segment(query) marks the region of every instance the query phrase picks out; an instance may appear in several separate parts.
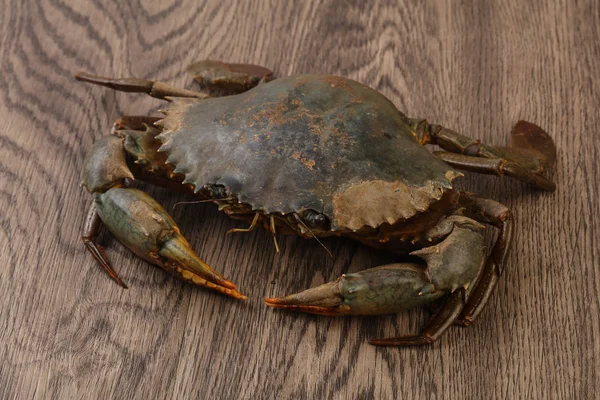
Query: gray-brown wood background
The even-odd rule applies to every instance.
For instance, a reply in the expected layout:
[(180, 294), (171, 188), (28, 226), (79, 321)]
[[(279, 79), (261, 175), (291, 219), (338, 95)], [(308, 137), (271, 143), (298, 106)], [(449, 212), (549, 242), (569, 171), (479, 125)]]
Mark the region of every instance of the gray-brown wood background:
[[(600, 378), (599, 264), (600, 3), (594, 0), (465, 2), (361, 1), (131, 1), (1, 0), (0, 21), (0, 398), (208, 398), (212, 399), (329, 398), (597, 398)], [(130, 290), (118, 288), (96, 265), (79, 240), (89, 195), (78, 186), (84, 158), (95, 140), (108, 133), (112, 122), (122, 114), (156, 114), (162, 102), (139, 95), (124, 94), (75, 82), (72, 74), (80, 70), (105, 75), (159, 78), (177, 86), (195, 87), (183, 69), (189, 62), (208, 58), (270, 66), (278, 76), (300, 73), (329, 73), (350, 77), (378, 89), (409, 115), (423, 117), (494, 144), (506, 144), (512, 124), (523, 117), (544, 127), (558, 144), (557, 192), (542, 193), (512, 180), (470, 175), (458, 185), (507, 204), (516, 214), (516, 240), (505, 274), (478, 323), (470, 329), (452, 328), (435, 346), (420, 348), (375, 348), (366, 339), (418, 331), (427, 317), (421, 310), (395, 316), (333, 319), (273, 311), (264, 306), (261, 298), (291, 292), (337, 278), (342, 272), (362, 270), (394, 259), (346, 240), (324, 240), (335, 256), (332, 260), (317, 243), (292, 237), (279, 237), (282, 255), (276, 255), (270, 235), (264, 232), (224, 236), (228, 229), (239, 226), (208, 204), (179, 206), (172, 213), (200, 255), (251, 297), (243, 303), (188, 285), (139, 260), (108, 235), (100, 239)], [(149, 192), (169, 209), (187, 197), (148, 187)]]

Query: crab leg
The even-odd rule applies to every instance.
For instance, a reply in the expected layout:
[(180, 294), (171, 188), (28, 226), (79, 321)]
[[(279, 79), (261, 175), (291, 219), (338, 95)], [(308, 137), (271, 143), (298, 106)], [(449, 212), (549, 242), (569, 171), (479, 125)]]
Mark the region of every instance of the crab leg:
[(280, 253), (280, 251), (278, 243), (276, 236), (276, 228), (275, 219), (273, 215), (270, 216), (269, 229), (273, 238), (276, 250), (276, 253)]
[(257, 212), (254, 217), (252, 221), (250, 226), (247, 228), (235, 228), (231, 229), (226, 232), (227, 235), (234, 233), (246, 233), (251, 232), (256, 228), (260, 217), (260, 213)]
[(205, 94), (185, 89), (177, 88), (162, 82), (135, 78), (108, 78), (89, 74), (81, 72), (76, 75), (77, 80), (91, 83), (107, 87), (115, 90), (127, 92), (144, 93), (156, 98), (163, 99), (167, 97), (202, 98), (208, 97)]
[(497, 158), (489, 159), (441, 151), (435, 151), (434, 154), (448, 164), (454, 167), (473, 172), (503, 176), (509, 176), (517, 179), (541, 189), (550, 191), (554, 191), (556, 187), (555, 183), (541, 175), (531, 172), (517, 163), (505, 159)]
[(101, 228), (102, 222), (97, 212), (95, 203), (91, 203), (90, 207), (89, 207), (84, 227), (84, 232), (82, 236), (82, 240), (88, 250), (108, 275), (119, 285), (127, 289), (128, 287), (114, 271), (104, 251), (103, 247), (95, 242)]
[(505, 261), (509, 251), (513, 236), (513, 219), (512, 212), (505, 206), (495, 201), (481, 197), (471, 193), (465, 192), (461, 192), (460, 202), (465, 209), (465, 213), (478, 221), (491, 224), (501, 229), (493, 248), (490, 256), (487, 260), (481, 277), (470, 295), (469, 299), (457, 322), (461, 325), (466, 326), (471, 326), (483, 309), (495, 287), (503, 271)]
[(423, 265), (407, 263), (386, 265), (351, 274), (347, 274), (335, 281), (286, 297), (265, 299), (266, 303), (272, 307), (323, 315), (371, 315), (392, 313), (427, 304), (447, 295), (445, 302), (421, 334), (374, 340), (370, 343), (378, 345), (417, 345), (433, 343), (459, 318), (469, 297), (470, 288), (481, 275), (487, 254), (487, 250), (482, 232), (483, 226), (472, 219), (459, 215), (453, 215), (446, 218), (428, 232), (435, 241), (442, 239), (439, 243), (410, 253), (423, 259), (428, 265)]
[(411, 125), (419, 137), (422, 144), (436, 144), (447, 151), (437, 151), (433, 153), (450, 165), (458, 168), (479, 173), (511, 176), (541, 189), (552, 191), (557, 187), (554, 182), (544, 176), (545, 170), (553, 168), (556, 161), (556, 148), (551, 138), (545, 131), (535, 124), (520, 120), (514, 127), (511, 133), (511, 147), (491, 146), (484, 145), (479, 141), (463, 135), (438, 125), (429, 124), (426, 120), (411, 119)]
[(423, 332), (417, 335), (410, 335), (397, 337), (393, 338), (375, 339), (370, 340), (369, 343), (375, 345), (387, 346), (412, 345), (424, 345), (433, 343), (456, 321), (464, 307), (466, 294), (465, 289), (461, 288), (451, 294), (447, 300), (434, 316), (432, 316)]

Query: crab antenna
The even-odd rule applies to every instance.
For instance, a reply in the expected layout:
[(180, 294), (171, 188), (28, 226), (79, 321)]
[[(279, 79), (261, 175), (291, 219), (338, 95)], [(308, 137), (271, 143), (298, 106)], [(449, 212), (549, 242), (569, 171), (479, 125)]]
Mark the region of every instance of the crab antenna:
[(236, 198), (230, 197), (232, 198), (216, 199), (197, 200), (195, 201), (184, 201), (178, 202), (174, 204), (172, 209), (174, 210), (178, 205), (196, 204), (203, 203), (213, 202), (216, 200), (225, 200), (225, 201), (229, 200), (233, 200)]
[(333, 256), (331, 252), (318, 238), (313, 232), (302, 220), (297, 213), (293, 214), (295, 218), (312, 236), (325, 250), (328, 253), (331, 258), (333, 258)]

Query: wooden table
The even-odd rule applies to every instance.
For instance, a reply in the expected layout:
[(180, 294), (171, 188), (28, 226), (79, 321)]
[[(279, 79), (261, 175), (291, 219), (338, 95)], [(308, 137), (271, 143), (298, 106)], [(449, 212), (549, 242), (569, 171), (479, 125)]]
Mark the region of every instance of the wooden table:
[[(119, 3), (49, 0), (4, 1), (0, 18), (0, 266), (0, 398), (208, 398), (212, 399), (431, 398), (597, 398), (600, 378), (600, 204), (598, 200), (600, 136), (600, 7), (596, 1), (532, 2), (507, 1), (463, 3), (447, 2), (416, 7), (416, 2), (252, 1), (193, 1), (183, 0)], [(75, 82), (72, 74), (81, 70), (103, 75), (159, 78), (174, 85), (195, 88), (183, 68), (190, 62), (206, 58), (259, 64), (273, 68), (277, 76), (301, 73), (330, 73), (353, 78), (379, 90), (409, 115), (424, 117), (491, 143), (506, 144), (512, 124), (522, 117), (546, 128), (558, 146), (557, 192), (544, 194), (516, 181), (469, 174), (458, 186), (501, 201), (515, 211), (516, 240), (505, 274), (477, 325), (468, 329), (453, 328), (435, 346), (418, 348), (376, 348), (365, 343), (368, 338), (418, 331), (427, 317), (421, 310), (395, 316), (333, 319), (273, 311), (264, 306), (261, 298), (292, 292), (331, 280), (348, 271), (359, 271), (394, 259), (346, 240), (323, 240), (335, 256), (332, 260), (316, 242), (280, 236), (281, 255), (277, 255), (268, 232), (224, 236), (227, 230), (244, 224), (230, 220), (208, 204), (177, 206), (172, 213), (200, 255), (251, 297), (243, 303), (182, 283), (137, 258), (106, 234), (100, 237), (118, 271), (131, 288), (124, 291), (100, 271), (80, 241), (85, 209), (91, 198), (79, 185), (83, 161), (93, 142), (109, 132), (112, 121), (122, 114), (156, 114), (162, 102), (139, 95), (124, 94)], [(148, 186), (148, 191), (170, 210), (186, 197)]]

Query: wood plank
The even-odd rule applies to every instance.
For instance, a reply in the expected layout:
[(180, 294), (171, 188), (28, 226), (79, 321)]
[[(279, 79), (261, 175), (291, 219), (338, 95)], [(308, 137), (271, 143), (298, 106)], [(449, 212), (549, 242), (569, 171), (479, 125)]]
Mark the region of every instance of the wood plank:
[[(600, 378), (600, 267), (599, 137), (595, 131), (600, 124), (600, 8), (595, 1), (524, 2), (511, 1), (461, 3), (446, 1), (418, 5), (414, 2), (256, 1), (156, 1), (119, 3), (49, 0), (3, 0), (0, 29), (0, 354), (0, 398), (297, 398), (595, 398)], [(133, 256), (107, 234), (100, 239), (130, 290), (121, 290), (98, 269), (79, 241), (89, 196), (79, 185), (83, 161), (93, 142), (108, 133), (112, 122), (122, 114), (156, 114), (162, 102), (142, 96), (118, 93), (75, 82), (72, 74), (80, 70), (102, 75), (159, 78), (174, 85), (194, 88), (183, 67), (194, 61), (207, 58), (258, 64), (273, 68), (277, 76), (299, 73), (330, 73), (352, 78), (378, 89), (404, 111), (496, 144), (506, 143), (512, 124), (523, 117), (548, 130), (558, 146), (557, 192), (545, 194), (508, 179), (468, 175), (459, 187), (499, 200), (513, 209), (517, 219), (516, 240), (505, 274), (479, 322), (470, 329), (453, 328), (435, 346), (403, 349), (370, 347), (366, 339), (419, 331), (427, 315), (419, 311), (393, 316), (332, 319), (272, 311), (263, 305), (262, 298), (296, 291), (394, 259), (347, 240), (324, 240), (335, 258), (331, 259), (317, 243), (293, 237), (279, 237), (282, 254), (276, 255), (269, 233), (224, 236), (228, 229), (239, 226), (209, 205), (177, 206), (172, 213), (200, 255), (251, 297), (242, 303), (184, 284)], [(168, 210), (187, 197), (144, 185)]]

